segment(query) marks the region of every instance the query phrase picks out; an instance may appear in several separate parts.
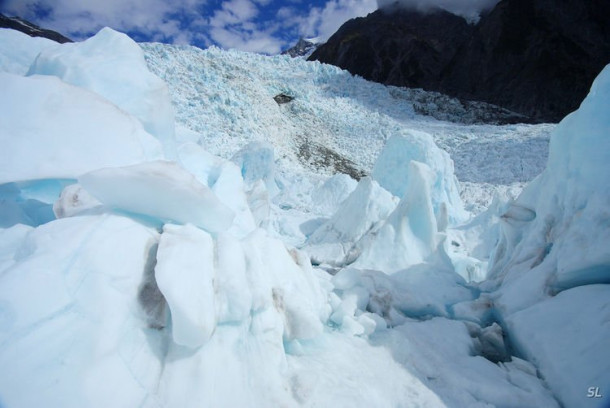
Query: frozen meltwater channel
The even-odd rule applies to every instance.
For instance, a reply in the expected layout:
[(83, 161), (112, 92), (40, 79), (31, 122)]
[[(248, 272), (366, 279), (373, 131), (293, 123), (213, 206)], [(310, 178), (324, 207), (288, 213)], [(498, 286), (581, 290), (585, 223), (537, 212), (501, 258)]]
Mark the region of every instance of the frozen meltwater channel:
[[(598, 175), (608, 173), (607, 141), (610, 71), (602, 73), (579, 111), (565, 119), (553, 132), (547, 169), (515, 200), (507, 200), (544, 168), (550, 125), (473, 126), (439, 121), (417, 115), (409, 98), (396, 98), (396, 89), (369, 83), (333, 67), (280, 57), (152, 44), (137, 45), (124, 35), (107, 29), (83, 43), (58, 45), (0, 29), (0, 86), (4, 91), (0, 119), (0, 263), (0, 406), (5, 407), (299, 407), (339, 406), (452, 407), (594, 407), (600, 401), (586, 398), (588, 386), (610, 391), (608, 279), (609, 183)], [(279, 106), (272, 97), (282, 92), (295, 98)]]

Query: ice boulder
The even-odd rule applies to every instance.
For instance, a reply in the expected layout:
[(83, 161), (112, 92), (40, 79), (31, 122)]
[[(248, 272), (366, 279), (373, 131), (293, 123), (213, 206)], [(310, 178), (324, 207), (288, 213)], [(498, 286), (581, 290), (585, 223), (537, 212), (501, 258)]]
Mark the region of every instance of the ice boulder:
[(305, 249), (315, 263), (327, 263), (333, 265), (340, 265), (354, 260), (359, 254), (359, 249), (355, 245), (364, 235), (373, 230), (394, 210), (396, 204), (392, 195), (381, 187), (369, 177), (362, 178), (356, 188), (342, 203), (334, 215), (326, 222), (313, 232), (306, 244)]
[(138, 119), (142, 124), (145, 130), (160, 140), (170, 159), (174, 154), (174, 113), (168, 89), (165, 83), (148, 70), (143, 52), (139, 46), (126, 35), (105, 27), (94, 36), (82, 42), (65, 44), (55, 47), (44, 49), (36, 59), (28, 71), (28, 75), (53, 75), (68, 83), (97, 93)]
[(407, 187), (401, 200), (396, 208), (388, 217), (380, 228), (372, 234), (362, 253), (353, 266), (363, 269), (377, 269), (390, 274), (413, 265), (424, 263), (436, 251), (444, 236), (438, 232), (437, 221), (433, 210), (431, 186), (436, 174), (426, 165), (412, 160), (409, 164), (409, 177)]
[(24, 75), (28, 72), (29, 68), (37, 56), (43, 49), (58, 46), (58, 43), (49, 39), (40, 37), (32, 37), (16, 30), (4, 28), (0, 28), (0, 72), (5, 72), (20, 75)]
[(265, 184), (262, 180), (259, 180), (251, 185), (247, 192), (247, 202), (257, 227), (265, 228), (268, 224), (271, 210), (271, 204), (268, 190)]
[(0, 99), (0, 144), (2, 148), (2, 159), (0, 163), (0, 183), (33, 179), (74, 178), (83, 173), (103, 167), (124, 166), (162, 158), (162, 150), (159, 142), (144, 130), (138, 121), (101, 97), (93, 93), (67, 84), (56, 78), (43, 76), (23, 77), (0, 72), (0, 85), (3, 95)]
[(190, 223), (213, 233), (224, 231), (230, 227), (235, 216), (232, 210), (220, 202), (213, 192), (206, 186), (202, 184), (192, 175), (172, 162), (157, 161), (126, 167), (101, 169), (79, 176), (79, 182), (88, 192), (105, 205), (117, 209), (181, 223)]
[(429, 185), (434, 212), (440, 223), (448, 215), (448, 221), (453, 224), (467, 219), (459, 193), (458, 181), (454, 174), (453, 162), (447, 153), (436, 146), (431, 136), (425, 132), (410, 130), (406, 135), (394, 135), (387, 142), (374, 165), (372, 176), (381, 186), (396, 196), (401, 198), (406, 194), (411, 176), (410, 171), (410, 164), (412, 160), (426, 164), (433, 172), (433, 176), (429, 181)]
[(468, 288), (464, 287), (464, 281), (449, 268), (443, 268), (436, 265), (419, 265), (408, 270), (401, 271), (390, 276), (380, 271), (358, 269), (351, 266), (340, 270), (332, 279), (334, 286), (334, 293), (340, 298), (340, 302), (335, 302), (331, 319), (335, 323), (340, 325), (345, 314), (358, 317), (367, 311), (385, 319), (390, 326), (394, 326), (403, 322), (405, 317), (420, 319), (425, 319), (435, 316), (449, 317), (450, 307), (455, 304), (472, 300), (473, 294)]
[(100, 202), (92, 196), (77, 183), (67, 186), (61, 193), (59, 199), (57, 199), (53, 205), (53, 212), (58, 219), (68, 217), (102, 206)]

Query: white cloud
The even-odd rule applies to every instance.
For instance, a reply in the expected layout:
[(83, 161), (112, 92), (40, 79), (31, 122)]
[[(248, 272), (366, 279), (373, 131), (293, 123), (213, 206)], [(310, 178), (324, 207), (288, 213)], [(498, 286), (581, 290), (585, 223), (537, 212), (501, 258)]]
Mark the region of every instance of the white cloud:
[(376, 0), (329, 0), (324, 7), (316, 7), (312, 8), (307, 16), (296, 18), (300, 35), (306, 37), (316, 37), (323, 41), (327, 40), (331, 35), (335, 33), (340, 26), (348, 20), (354, 18), (364, 16), (376, 10), (377, 6)]
[(287, 0), (281, 4), (272, 0), (225, 0), (212, 11), (213, 3), (206, 0), (1, 0), (1, 10), (6, 14), (17, 15), (43, 26), (57, 31), (76, 40), (82, 40), (92, 35), (105, 26), (132, 34), (136, 40), (146, 40), (184, 44), (217, 45), (223, 47), (272, 54), (277, 53), (291, 45), (298, 36), (315, 37), (325, 40), (337, 30), (348, 19), (364, 15), (376, 9), (376, 0), (328, 0), (322, 7), (311, 7), (301, 0)]
[(210, 20), (210, 24), (214, 27), (223, 27), (227, 25), (233, 25), (246, 23), (258, 15), (258, 8), (254, 3), (248, 0), (231, 0), (222, 2), (221, 9), (216, 11)]
[(221, 4), (220, 9), (215, 12), (209, 20), (209, 35), (214, 42), (224, 48), (269, 54), (276, 54), (280, 52), (283, 45), (282, 40), (274, 36), (275, 31), (280, 27), (276, 24), (269, 24), (269, 22), (256, 20), (260, 13), (258, 5), (263, 4), (270, 0), (227, 0)]
[(414, 9), (425, 12), (434, 8), (441, 8), (452, 13), (463, 17), (470, 21), (474, 21), (478, 20), (481, 11), (490, 9), (497, 4), (500, 0), (377, 0), (379, 8), (400, 7), (408, 9)]
[(243, 51), (254, 52), (268, 54), (276, 54), (280, 52), (282, 47), (282, 41), (274, 37), (271, 33), (262, 31), (242, 31), (234, 29), (213, 27), (210, 31), (210, 37), (224, 48), (233, 49), (237, 49)]
[(185, 34), (180, 26), (182, 20), (186, 19), (195, 20), (200, 17), (194, 11), (204, 6), (207, 0), (175, 0), (171, 2), (164, 0), (78, 0), (5, 0), (2, 8), (6, 13), (20, 16), (24, 18), (36, 21), (45, 27), (58, 31), (75, 39), (85, 39), (106, 25), (120, 31), (141, 32), (160, 41), (170, 42), (174, 40), (185, 41)]

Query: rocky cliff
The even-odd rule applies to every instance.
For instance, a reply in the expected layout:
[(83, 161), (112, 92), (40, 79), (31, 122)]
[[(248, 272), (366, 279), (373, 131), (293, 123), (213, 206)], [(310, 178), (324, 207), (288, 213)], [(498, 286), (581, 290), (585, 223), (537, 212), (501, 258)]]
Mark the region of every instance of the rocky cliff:
[(379, 10), (364, 17), (348, 21), (323, 45), (308, 58), (338, 66), (367, 79), (391, 85), (411, 87), (440, 92), (458, 98), (488, 102), (527, 116), (530, 120), (556, 122), (577, 108), (587, 93), (594, 78), (610, 60), (610, 2), (606, 0), (502, 0), (475, 24), (470, 24), (462, 18), (440, 9), (423, 12), (403, 9)]

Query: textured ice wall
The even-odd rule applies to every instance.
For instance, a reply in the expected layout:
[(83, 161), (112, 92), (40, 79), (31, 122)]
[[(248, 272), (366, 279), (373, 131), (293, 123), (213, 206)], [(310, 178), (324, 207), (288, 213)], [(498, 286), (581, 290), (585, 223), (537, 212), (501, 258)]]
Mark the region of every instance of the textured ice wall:
[(610, 337), (610, 312), (608, 306), (608, 293), (610, 278), (610, 180), (610, 65), (599, 74), (579, 109), (565, 118), (552, 133), (549, 159), (546, 170), (528, 186), (503, 216), (502, 236), (492, 259), (488, 288), (495, 283), (501, 285), (494, 295), (495, 303), (506, 320), (509, 331), (516, 347), (536, 364), (551, 388), (565, 406), (600, 406), (601, 400), (585, 397), (589, 387), (607, 386), (610, 369), (610, 353), (604, 340)]

